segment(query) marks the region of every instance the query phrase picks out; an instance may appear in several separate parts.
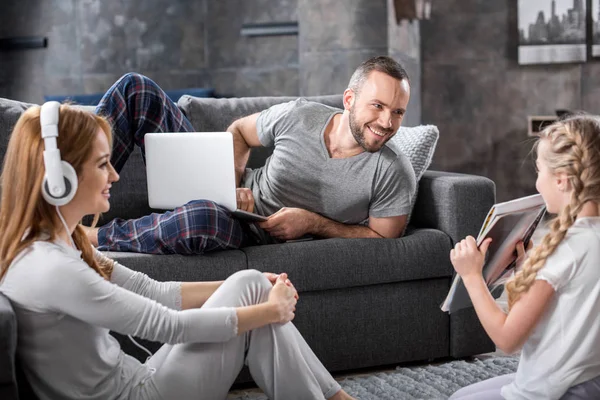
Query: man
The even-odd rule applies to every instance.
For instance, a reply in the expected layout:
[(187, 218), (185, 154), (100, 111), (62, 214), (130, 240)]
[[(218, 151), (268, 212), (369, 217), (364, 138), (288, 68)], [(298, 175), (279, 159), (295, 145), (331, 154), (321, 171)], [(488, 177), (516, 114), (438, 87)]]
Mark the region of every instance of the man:
[[(258, 224), (260, 229), (231, 217), (226, 209), (210, 201), (198, 200), (164, 214), (155, 214), (131, 221), (115, 220), (104, 226), (89, 232), (90, 239), (102, 250), (124, 250), (159, 254), (166, 253), (197, 254), (217, 249), (235, 248), (253, 241), (264, 243), (297, 239), (307, 235), (319, 237), (357, 237), (392, 238), (401, 236), (405, 228), (416, 185), (413, 169), (405, 156), (385, 145), (400, 126), (409, 101), (410, 89), (407, 74), (400, 64), (388, 57), (375, 57), (357, 67), (343, 96), (344, 111), (302, 99), (278, 105), (235, 121), (228, 129), (233, 135), (238, 193), (238, 208), (269, 216), (268, 220)], [(114, 84), (101, 101), (97, 111), (107, 116), (113, 125), (115, 133), (113, 161), (119, 171), (136, 143), (143, 148), (143, 136), (146, 132), (193, 131), (191, 124), (155, 84), (147, 78), (129, 74)], [(245, 171), (250, 147), (274, 146), (273, 154), (262, 168)]]

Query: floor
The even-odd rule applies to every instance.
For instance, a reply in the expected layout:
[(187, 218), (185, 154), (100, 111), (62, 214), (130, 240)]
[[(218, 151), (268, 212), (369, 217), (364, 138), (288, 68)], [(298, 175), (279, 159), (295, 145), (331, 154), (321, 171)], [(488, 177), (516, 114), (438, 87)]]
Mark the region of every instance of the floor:
[[(342, 374), (334, 374), (334, 378), (338, 381), (344, 380), (346, 378), (351, 377), (355, 377), (366, 376), (381, 372), (391, 372), (395, 371), (396, 366), (385, 368), (378, 368), (366, 370), (358, 372)], [(227, 399), (235, 399), (243, 395), (248, 395), (251, 399), (253, 396), (257, 396), (263, 393), (263, 391), (256, 387), (249, 386), (230, 391)], [(493, 357), (501, 355), (506, 355), (502, 351), (498, 350), (495, 352), (482, 354), (475, 356), (480, 359), (485, 359), (489, 357)], [(415, 366), (413, 363), (411, 366)]]

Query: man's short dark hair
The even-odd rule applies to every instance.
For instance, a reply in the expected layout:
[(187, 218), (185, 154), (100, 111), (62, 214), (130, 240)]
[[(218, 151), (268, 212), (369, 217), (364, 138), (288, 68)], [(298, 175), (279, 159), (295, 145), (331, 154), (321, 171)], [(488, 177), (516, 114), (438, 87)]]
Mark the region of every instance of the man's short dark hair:
[(348, 87), (357, 94), (359, 93), (362, 86), (371, 72), (374, 71), (379, 71), (399, 80), (400, 81), (405, 80), (409, 81), (408, 75), (402, 65), (390, 57), (386, 56), (377, 56), (369, 59), (362, 63), (355, 71), (351, 77)]

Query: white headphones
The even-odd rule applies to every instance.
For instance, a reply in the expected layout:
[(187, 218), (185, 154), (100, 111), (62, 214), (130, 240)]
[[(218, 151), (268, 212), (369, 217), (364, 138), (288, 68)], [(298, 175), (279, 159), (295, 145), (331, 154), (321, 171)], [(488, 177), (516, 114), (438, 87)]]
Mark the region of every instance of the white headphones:
[(73, 167), (68, 163), (61, 160), (60, 151), (57, 147), (58, 128), (60, 103), (55, 101), (47, 102), (42, 105), (40, 114), (41, 134), (44, 141), (44, 150), (43, 154), (45, 171), (46, 171), (42, 185), (42, 194), (45, 200), (51, 205), (60, 206), (64, 205), (71, 201), (77, 191), (78, 181), (76, 173)]

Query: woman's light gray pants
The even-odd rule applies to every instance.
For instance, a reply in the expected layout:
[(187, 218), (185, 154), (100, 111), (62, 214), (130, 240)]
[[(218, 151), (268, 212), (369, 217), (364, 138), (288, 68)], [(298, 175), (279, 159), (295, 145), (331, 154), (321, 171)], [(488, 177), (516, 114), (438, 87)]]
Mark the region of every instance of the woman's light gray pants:
[[(322, 399), (331, 397), (341, 388), (317, 358), (293, 324), (289, 323), (283, 325), (277, 324), (268, 325), (221, 343), (195, 343), (172, 345), (163, 345), (146, 364), (157, 370), (150, 379), (132, 391), (135, 398), (160, 398), (165, 400), (206, 399), (224, 400), (230, 388), (244, 364), (248, 366), (251, 374), (257, 384), (270, 399), (293, 400)], [(203, 307), (240, 307), (258, 304), (267, 301), (272, 285), (262, 273), (254, 270), (245, 270), (231, 275), (208, 300)]]

